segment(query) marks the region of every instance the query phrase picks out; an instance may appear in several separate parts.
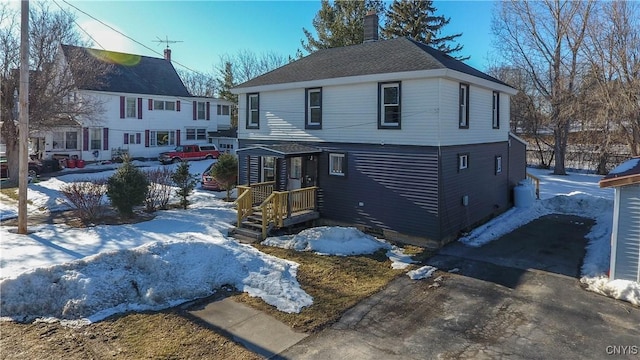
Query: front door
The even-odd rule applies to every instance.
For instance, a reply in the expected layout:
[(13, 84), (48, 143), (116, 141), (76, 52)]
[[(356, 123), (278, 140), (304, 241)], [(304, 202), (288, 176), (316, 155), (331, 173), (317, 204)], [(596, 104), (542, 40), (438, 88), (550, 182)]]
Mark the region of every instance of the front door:
[(302, 186), (302, 157), (289, 158), (287, 190), (291, 191), (292, 190), (300, 189)]
[(308, 187), (317, 186), (318, 166), (318, 157), (315, 155), (307, 155), (302, 158), (302, 183), (302, 187)]

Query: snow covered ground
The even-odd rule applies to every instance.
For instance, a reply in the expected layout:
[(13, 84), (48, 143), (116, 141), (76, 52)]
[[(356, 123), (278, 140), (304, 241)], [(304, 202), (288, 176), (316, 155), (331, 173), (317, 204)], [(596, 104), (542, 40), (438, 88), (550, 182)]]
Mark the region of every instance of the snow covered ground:
[[(132, 310), (148, 310), (166, 308), (182, 302), (212, 294), (223, 285), (230, 284), (286, 312), (298, 312), (314, 300), (301, 289), (296, 279), (297, 264), (262, 253), (250, 246), (241, 244), (225, 235), (235, 215), (232, 205), (223, 201), (224, 194), (197, 189), (189, 200), (193, 202), (188, 210), (160, 211), (154, 220), (137, 224), (102, 226), (78, 229), (62, 225), (42, 225), (29, 228), (30, 235), (17, 235), (11, 227), (0, 227), (0, 306), (2, 316), (17, 319), (58, 319), (70, 324), (80, 324), (102, 319), (112, 314)], [(581, 280), (593, 290), (640, 305), (640, 285), (630, 282), (610, 281), (604, 276), (608, 267), (613, 198), (613, 189), (598, 189), (599, 176), (580, 174), (558, 177), (549, 176), (549, 171), (529, 169), (541, 178), (541, 199), (528, 209), (514, 209), (473, 231), (460, 241), (477, 247), (545, 214), (554, 213), (574, 214), (595, 219), (596, 223), (591, 232)], [(294, 236), (267, 239), (266, 244), (306, 251), (346, 256), (373, 252), (385, 248), (395, 268), (406, 268), (411, 261), (399, 248), (350, 228), (315, 228)], [(67, 182), (109, 177), (117, 165), (96, 165), (97, 173), (81, 174), (69, 168), (64, 176), (28, 185), (29, 213), (72, 208), (58, 190)], [(9, 199), (0, 196), (0, 218), (17, 217), (17, 204)], [(434, 271), (427, 267), (407, 274), (416, 279), (430, 276)], [(191, 173), (202, 173), (210, 161), (191, 162)], [(155, 162), (136, 164), (142, 166), (160, 166)]]

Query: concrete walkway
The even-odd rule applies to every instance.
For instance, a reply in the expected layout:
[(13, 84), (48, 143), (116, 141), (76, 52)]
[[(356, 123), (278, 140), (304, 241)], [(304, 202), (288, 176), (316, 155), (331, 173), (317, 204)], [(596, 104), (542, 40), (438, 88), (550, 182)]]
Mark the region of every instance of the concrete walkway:
[(202, 307), (189, 309), (189, 313), (207, 323), (217, 330), (259, 355), (269, 358), (280, 353), (305, 338), (308, 334), (295, 332), (287, 325), (269, 315), (228, 298), (224, 298), (207, 304)]

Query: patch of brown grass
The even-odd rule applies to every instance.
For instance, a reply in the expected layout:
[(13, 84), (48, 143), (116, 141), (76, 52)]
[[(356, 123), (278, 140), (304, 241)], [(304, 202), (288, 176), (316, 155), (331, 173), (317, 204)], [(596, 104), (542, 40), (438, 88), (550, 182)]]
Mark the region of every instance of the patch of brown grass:
[(235, 296), (235, 300), (245, 303), (257, 309), (268, 313), (298, 331), (307, 332), (315, 332), (337, 321), (343, 313), (364, 299), (381, 290), (392, 280), (407, 270), (393, 270), (383, 250), (379, 251), (373, 255), (341, 257), (335, 256), (322, 256), (307, 252), (299, 252), (267, 246), (254, 245), (260, 250), (271, 255), (300, 263), (297, 278), (303, 290), (313, 297), (313, 304), (297, 314), (289, 314), (278, 311), (275, 307), (267, 304), (259, 298), (252, 298), (245, 293)]

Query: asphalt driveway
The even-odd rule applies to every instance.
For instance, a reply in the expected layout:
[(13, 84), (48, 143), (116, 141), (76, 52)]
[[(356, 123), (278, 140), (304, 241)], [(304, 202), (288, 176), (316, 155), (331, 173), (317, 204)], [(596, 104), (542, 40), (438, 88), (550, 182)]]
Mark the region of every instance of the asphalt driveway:
[(491, 359), (498, 358), (521, 359), (638, 359), (640, 355), (640, 309), (627, 303), (608, 298), (583, 290), (576, 276), (584, 253), (585, 237), (592, 224), (591, 220), (570, 216), (552, 215), (539, 219), (484, 247), (472, 249), (454, 243), (428, 261), (441, 270), (431, 279), (415, 281), (403, 276), (390, 284), (386, 289), (362, 302), (348, 312), (333, 326), (302, 341), (280, 354), (281, 359), (436, 359)]

